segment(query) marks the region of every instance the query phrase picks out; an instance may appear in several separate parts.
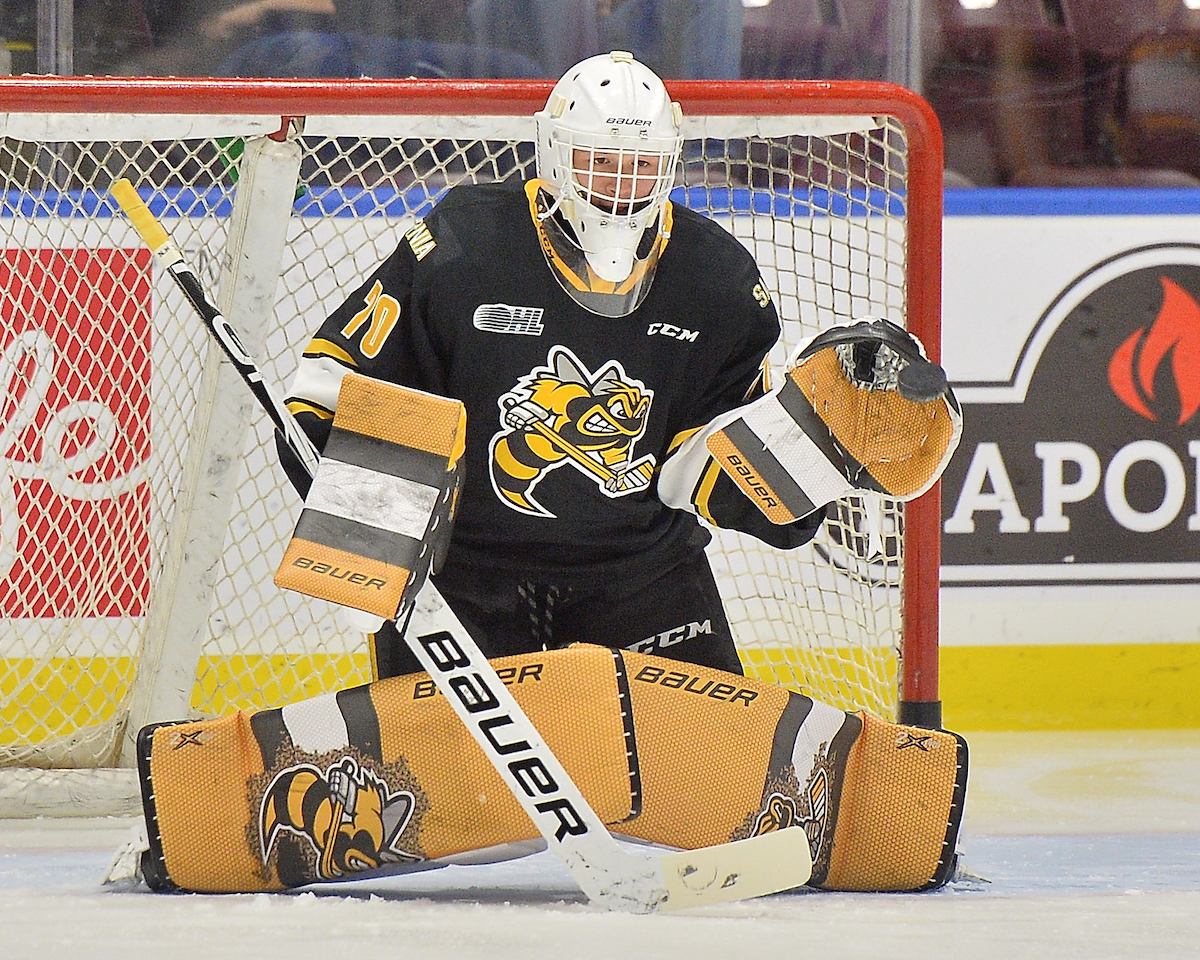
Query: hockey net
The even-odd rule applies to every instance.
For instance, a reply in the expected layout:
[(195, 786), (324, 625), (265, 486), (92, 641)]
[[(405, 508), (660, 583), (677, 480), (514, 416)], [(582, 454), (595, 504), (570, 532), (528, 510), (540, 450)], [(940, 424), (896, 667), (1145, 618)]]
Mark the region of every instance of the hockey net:
[[(43, 812), (28, 785), (54, 782), (83, 798), (130, 761), (129, 739), (146, 721), (270, 707), (370, 680), (366, 639), (335, 607), (275, 588), (272, 577), (301, 506), (276, 463), (270, 427), (107, 194), (115, 178), (128, 177), (189, 257), (275, 386), (285, 388), (310, 333), (450, 185), (533, 174), (532, 117), (550, 86), (531, 82), (94, 80), (20, 78), (0, 82), (0, 402), (0, 812)], [(887, 84), (793, 83), (675, 83), (688, 137), (675, 199), (718, 220), (754, 253), (783, 319), (783, 338), (770, 358), (777, 371), (801, 341), (829, 324), (869, 315), (887, 317), (915, 331), (936, 359), (939, 345), (941, 148), (936, 122), (920, 98)], [(840, 502), (812, 545), (786, 554), (734, 533), (716, 532), (711, 556), (747, 672), (843, 707), (937, 725), (937, 490), (906, 507), (877, 497)]]

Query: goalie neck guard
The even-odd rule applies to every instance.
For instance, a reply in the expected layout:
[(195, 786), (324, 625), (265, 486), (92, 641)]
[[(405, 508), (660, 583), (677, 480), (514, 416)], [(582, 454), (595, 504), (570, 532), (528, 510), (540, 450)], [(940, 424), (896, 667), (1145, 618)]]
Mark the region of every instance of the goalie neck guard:
[(681, 113), (657, 76), (627, 53), (617, 51), (582, 61), (566, 73), (553, 90), (544, 109), (535, 114), (537, 185), (544, 197), (531, 199), (547, 262), (566, 292), (591, 312), (610, 317), (625, 316), (637, 308), (650, 288), (657, 260), (670, 232), (668, 196), (674, 181), (681, 145)]

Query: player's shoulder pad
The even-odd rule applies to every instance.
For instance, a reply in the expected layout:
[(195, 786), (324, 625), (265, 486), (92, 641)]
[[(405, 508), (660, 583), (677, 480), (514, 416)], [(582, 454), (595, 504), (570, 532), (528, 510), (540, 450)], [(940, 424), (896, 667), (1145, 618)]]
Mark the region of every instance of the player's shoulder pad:
[(458, 218), (479, 216), (481, 211), (490, 208), (501, 208), (516, 204), (522, 211), (526, 209), (527, 203), (519, 179), (497, 182), (473, 184), (458, 184), (452, 187), (436, 204), (428, 219), (436, 217), (457, 220)]
[[(670, 257), (685, 256), (696, 262), (687, 270), (694, 283), (707, 285), (713, 291), (736, 291), (748, 293), (761, 283), (760, 269), (754, 257), (742, 243), (717, 222), (702, 214), (674, 202), (672, 236), (665, 255)], [(757, 293), (753, 293), (761, 306), (766, 306)], [(767, 296), (763, 287), (762, 296)]]
[(686, 207), (674, 201), (672, 213), (674, 221), (672, 235), (691, 234), (691, 241), (705, 245), (709, 249), (722, 250), (729, 257), (753, 262), (753, 258), (749, 251), (721, 225), (706, 215)]
[(415, 258), (425, 268), (456, 261), (469, 245), (463, 242), (467, 237), (476, 242), (505, 231), (507, 225), (525, 214), (525, 198), (509, 181), (499, 183), (455, 185), (438, 201), (432, 210), (405, 231), (402, 245), (410, 248)]

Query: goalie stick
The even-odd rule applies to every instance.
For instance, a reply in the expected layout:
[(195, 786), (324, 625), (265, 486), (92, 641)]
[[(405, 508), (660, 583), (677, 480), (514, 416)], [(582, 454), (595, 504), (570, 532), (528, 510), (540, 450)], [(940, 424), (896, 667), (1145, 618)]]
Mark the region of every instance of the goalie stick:
[[(621, 849), (433, 584), (427, 579), (416, 598), (413, 620), (422, 622), (422, 629), (399, 630), (409, 646), (544, 839), (589, 899), (605, 908), (645, 913), (748, 898), (802, 886), (811, 876), (812, 862), (806, 831), (795, 826), (749, 839), (694, 850), (664, 853)], [(171, 276), (310, 475), (314, 474), (320, 456), (281, 399), (267, 383), (232, 328), (210, 300), (180, 250), (126, 178), (113, 183), (111, 193), (165, 271)]]

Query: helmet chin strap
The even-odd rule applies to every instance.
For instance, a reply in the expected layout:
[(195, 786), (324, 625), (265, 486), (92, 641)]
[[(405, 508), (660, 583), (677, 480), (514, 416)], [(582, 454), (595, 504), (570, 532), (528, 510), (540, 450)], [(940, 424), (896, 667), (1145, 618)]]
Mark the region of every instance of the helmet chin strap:
[[(563, 192), (554, 198), (553, 202), (545, 211), (540, 211), (536, 214), (539, 221), (544, 221), (548, 219), (559, 209), (563, 202), (564, 196)], [(548, 193), (550, 191), (544, 191)]]
[[(606, 247), (592, 253), (581, 246), (579, 248), (592, 271), (605, 282), (619, 283), (625, 280), (633, 271), (636, 254), (630, 253), (623, 257), (624, 252), (618, 247)], [(559, 194), (548, 207), (537, 211), (536, 216), (539, 222), (544, 222), (553, 216), (562, 205), (565, 198), (565, 192)], [(614, 258), (608, 253), (612, 250), (616, 250), (618, 255)], [(622, 259), (628, 260), (627, 265), (623, 268), (621, 264)], [(542, 190), (542, 196), (547, 195), (548, 191)]]

